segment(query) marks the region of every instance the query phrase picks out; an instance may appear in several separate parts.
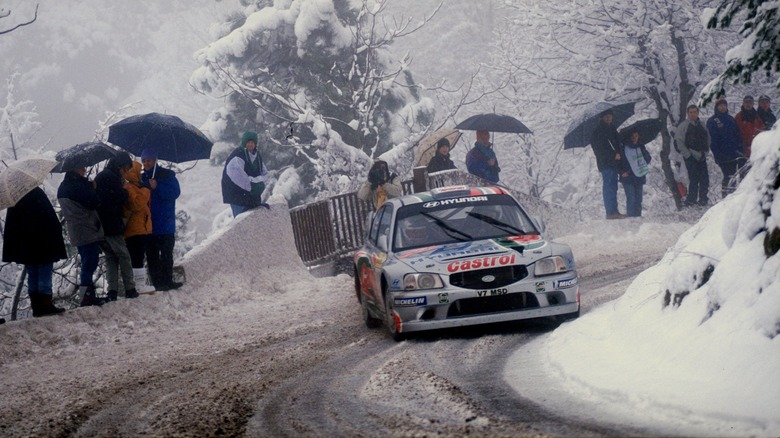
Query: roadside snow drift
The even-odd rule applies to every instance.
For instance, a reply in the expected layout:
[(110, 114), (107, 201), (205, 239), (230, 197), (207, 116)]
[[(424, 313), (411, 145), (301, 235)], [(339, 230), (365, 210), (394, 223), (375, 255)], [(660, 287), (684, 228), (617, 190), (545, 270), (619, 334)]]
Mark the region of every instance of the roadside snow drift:
[[(569, 392), (596, 405), (654, 424), (667, 426), (672, 434), (696, 434), (727, 436), (777, 436), (780, 432), (780, 268), (780, 253), (767, 235), (780, 236), (780, 199), (778, 195), (780, 155), (780, 129), (757, 136), (753, 144), (750, 171), (735, 193), (708, 211), (697, 224), (685, 233), (658, 264), (637, 277), (621, 298), (603, 305), (555, 331), (541, 348), (541, 359), (553, 373), (551, 378)], [(507, 370), (511, 381), (521, 358), (517, 353)], [(523, 388), (514, 380), (517, 391)]]

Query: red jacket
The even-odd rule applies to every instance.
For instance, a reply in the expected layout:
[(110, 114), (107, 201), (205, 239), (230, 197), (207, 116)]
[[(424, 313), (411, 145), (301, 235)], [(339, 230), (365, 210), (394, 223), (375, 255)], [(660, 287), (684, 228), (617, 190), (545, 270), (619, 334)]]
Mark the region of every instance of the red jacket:
[(758, 115), (756, 109), (747, 110), (743, 107), (735, 118), (742, 138), (745, 151), (745, 157), (750, 158), (752, 142), (758, 133), (766, 129), (762, 120)]

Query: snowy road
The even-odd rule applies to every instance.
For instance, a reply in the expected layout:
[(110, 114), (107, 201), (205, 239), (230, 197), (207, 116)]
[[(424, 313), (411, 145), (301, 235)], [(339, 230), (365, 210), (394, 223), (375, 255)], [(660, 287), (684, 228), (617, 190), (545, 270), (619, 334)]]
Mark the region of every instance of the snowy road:
[[(24, 321), (0, 327), (3, 343), (0, 359), (3, 399), (0, 405), (0, 436), (39, 435), (207, 435), (294, 436), (421, 435), (634, 435), (651, 433), (600, 424), (597, 420), (567, 419), (564, 412), (549, 412), (512, 390), (502, 379), (507, 359), (517, 347), (552, 330), (550, 325), (535, 322), (433, 334), (395, 344), (382, 329), (370, 330), (363, 325), (349, 275), (314, 280), (294, 268), (261, 269), (253, 275), (240, 276), (215, 261), (226, 253), (244, 257), (228, 234), (211, 244), (210, 272), (188, 271), (188, 285), (178, 291), (108, 304), (102, 308), (77, 309), (61, 316)], [(640, 270), (661, 257), (665, 242), (655, 242), (644, 250), (611, 248), (595, 259), (580, 261), (584, 310), (615, 297)], [(268, 257), (256, 256), (256, 265), (270, 263)], [(571, 237), (577, 255), (578, 237)], [(592, 241), (582, 235), (582, 246)], [(289, 256), (276, 252), (275, 260)]]

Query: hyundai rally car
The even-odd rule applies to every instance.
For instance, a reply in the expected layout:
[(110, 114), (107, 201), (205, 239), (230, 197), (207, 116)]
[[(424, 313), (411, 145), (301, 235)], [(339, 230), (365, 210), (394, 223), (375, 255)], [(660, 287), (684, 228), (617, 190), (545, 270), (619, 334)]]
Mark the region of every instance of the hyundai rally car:
[(394, 340), (402, 340), (409, 332), (544, 317), (554, 317), (561, 320), (578, 317), (580, 310), (578, 279), (571, 247), (546, 240), (539, 225), (507, 191), (499, 187), (476, 187), (454, 186), (387, 200), (372, 217), (364, 246), (354, 255), (355, 289), (366, 325), (371, 328), (385, 324)]

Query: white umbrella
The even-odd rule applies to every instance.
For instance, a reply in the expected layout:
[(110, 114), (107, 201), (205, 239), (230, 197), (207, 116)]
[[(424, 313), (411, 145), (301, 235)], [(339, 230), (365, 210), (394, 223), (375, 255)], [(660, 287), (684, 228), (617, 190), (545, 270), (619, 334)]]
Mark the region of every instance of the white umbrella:
[(450, 144), (450, 149), (452, 149), (460, 138), (462, 134), (459, 130), (451, 128), (441, 128), (430, 134), (419, 142), (414, 153), (414, 160), (415, 166), (426, 166), (430, 160), (435, 154), (437, 149), (436, 145), (440, 139), (447, 138)]
[(30, 158), (13, 162), (0, 172), (0, 210), (13, 206), (27, 194), (43, 182), (57, 164), (57, 161), (46, 158)]

